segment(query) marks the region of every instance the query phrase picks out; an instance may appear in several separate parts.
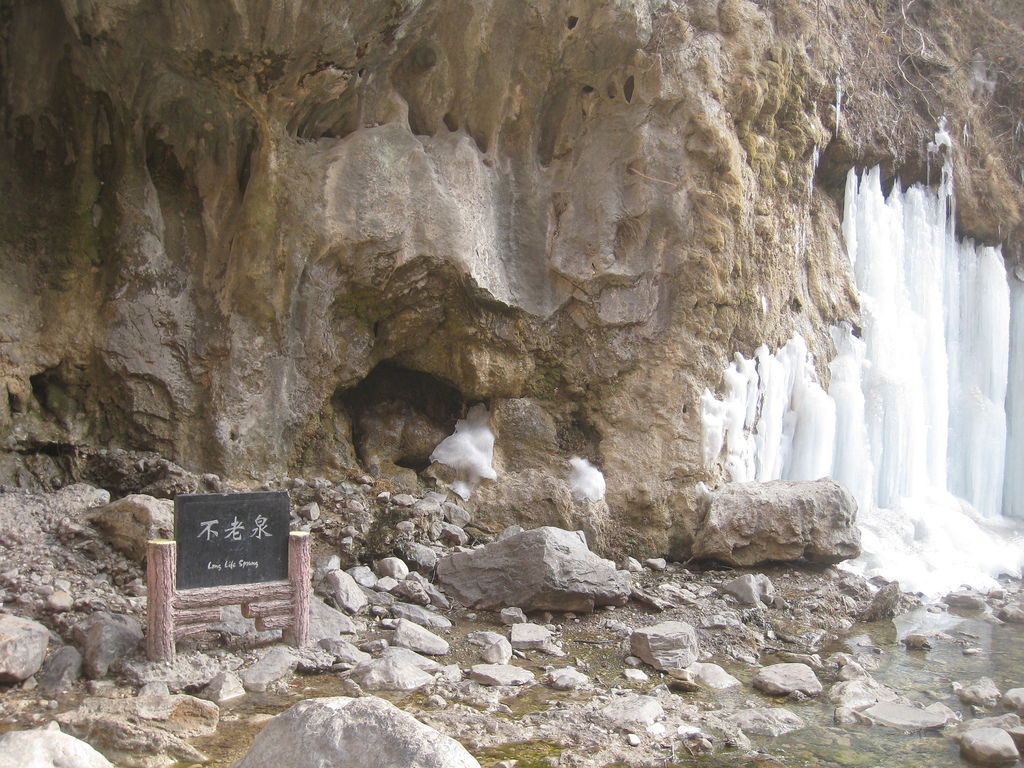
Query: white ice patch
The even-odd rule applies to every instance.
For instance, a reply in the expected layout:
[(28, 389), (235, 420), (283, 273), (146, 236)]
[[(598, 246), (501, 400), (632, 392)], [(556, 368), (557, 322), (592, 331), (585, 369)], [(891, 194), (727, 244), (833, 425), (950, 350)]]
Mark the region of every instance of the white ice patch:
[(485, 405), (477, 404), (470, 409), (465, 419), (460, 420), (456, 423), (455, 432), (436, 446), (430, 457), (431, 461), (444, 464), (455, 470), (456, 478), (450, 487), (457, 495), (468, 500), (482, 479), (496, 479), (497, 475), (492, 465), (495, 438), (489, 427), (489, 413)]
[(568, 480), (573, 496), (578, 499), (597, 501), (603, 499), (606, 491), (606, 482), (602, 472), (585, 459), (578, 457), (569, 458), (571, 469)]

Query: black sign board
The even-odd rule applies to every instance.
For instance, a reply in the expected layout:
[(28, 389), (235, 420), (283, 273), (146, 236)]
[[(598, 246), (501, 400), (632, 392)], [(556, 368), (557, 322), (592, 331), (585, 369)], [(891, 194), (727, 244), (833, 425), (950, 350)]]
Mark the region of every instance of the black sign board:
[(175, 499), (175, 537), (177, 545), (176, 586), (178, 590), (288, 579), (288, 545), (290, 500), (286, 491), (245, 493), (178, 495)]

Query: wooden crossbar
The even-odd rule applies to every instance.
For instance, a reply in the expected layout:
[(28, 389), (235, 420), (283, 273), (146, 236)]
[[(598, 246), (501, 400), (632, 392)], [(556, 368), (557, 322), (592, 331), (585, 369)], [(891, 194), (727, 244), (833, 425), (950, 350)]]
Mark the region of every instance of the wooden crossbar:
[(297, 647), (307, 644), (309, 631), (310, 539), (308, 533), (295, 531), (288, 535), (288, 580), (200, 588), (177, 591), (176, 586), (176, 542), (172, 540), (152, 540), (147, 543), (147, 654), (152, 661), (168, 660), (174, 658), (176, 641), (208, 631), (210, 625), (220, 620), (220, 606), (241, 605), (244, 616), (256, 619), (257, 630), (283, 629), (286, 641)]

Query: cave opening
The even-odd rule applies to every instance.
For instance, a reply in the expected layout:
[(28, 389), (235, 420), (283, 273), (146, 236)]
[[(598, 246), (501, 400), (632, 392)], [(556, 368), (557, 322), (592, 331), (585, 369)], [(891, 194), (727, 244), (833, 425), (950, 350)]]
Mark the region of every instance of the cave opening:
[(379, 363), (356, 387), (336, 392), (334, 408), (347, 411), (351, 422), (352, 442), (359, 460), (370, 473), (376, 476), (387, 474), (388, 466), (400, 467), (419, 472), (430, 466), (430, 455), (438, 443), (453, 432), (457, 420), (464, 415), (466, 401), (458, 389), (427, 373), (402, 367), (390, 361)]

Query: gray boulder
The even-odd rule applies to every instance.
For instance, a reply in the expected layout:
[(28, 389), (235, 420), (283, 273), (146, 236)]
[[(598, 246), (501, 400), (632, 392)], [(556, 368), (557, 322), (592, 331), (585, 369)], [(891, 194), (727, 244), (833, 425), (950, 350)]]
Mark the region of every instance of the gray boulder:
[(753, 606), (761, 604), (767, 604), (774, 592), (774, 586), (768, 577), (763, 574), (746, 574), (730, 581), (723, 586), (723, 591), (735, 597), (741, 604)]
[(812, 669), (808, 665), (800, 663), (781, 663), (764, 667), (757, 672), (752, 680), (752, 686), (770, 695), (788, 695), (794, 693), (799, 693), (808, 696), (815, 696), (823, 692), (823, 687)]
[(324, 587), (327, 592), (334, 600), (338, 607), (350, 614), (357, 614), (367, 606), (368, 600), (358, 584), (351, 575), (341, 570), (332, 570), (325, 576)]
[(686, 668), (696, 661), (699, 653), (698, 641), (695, 630), (690, 624), (680, 621), (671, 621), (635, 630), (630, 637), (630, 652), (655, 668), (661, 670)]
[(693, 543), (692, 556), (697, 559), (715, 560), (743, 568), (774, 561), (791, 561), (803, 558), (815, 563), (830, 564), (856, 557), (860, 554), (860, 531), (856, 524), (857, 503), (847, 489), (833, 480), (826, 478), (807, 482), (784, 481), (737, 483), (727, 484), (710, 499), (706, 515)]
[(1, 615), (0, 620), (0, 683), (15, 683), (23, 681), (37, 672), (43, 664), (50, 637), (49, 632), (46, 627), (33, 620), (11, 615)]
[(37, 678), (40, 691), (47, 695), (55, 695), (68, 690), (81, 675), (82, 665), (82, 657), (79, 651), (73, 646), (67, 645), (55, 652), (44, 664)]
[(1001, 703), (1004, 708), (1020, 715), (1024, 715), (1024, 688), (1014, 688), (1006, 691), (1002, 698)]
[(433, 676), (404, 658), (391, 655), (376, 659), (372, 659), (356, 666), (349, 674), (349, 678), (367, 690), (392, 691), (413, 691), (432, 684), (434, 680)]
[(173, 538), (173, 519), (174, 503), (169, 499), (159, 499), (143, 494), (131, 494), (102, 507), (90, 514), (93, 524), (102, 531), (108, 542), (117, 549), (137, 561), (145, 561), (146, 543), (149, 539), (160, 538), (168, 539)]
[(871, 723), (899, 730), (909, 731), (938, 730), (946, 725), (946, 718), (943, 714), (895, 702), (880, 702), (860, 711), (861, 717)]
[(54, 721), (49, 726), (28, 730), (8, 732), (0, 736), (0, 768), (114, 768), (110, 762), (99, 752), (87, 743), (67, 734), (62, 733)]
[(596, 606), (624, 604), (630, 595), (631, 585), (629, 573), (617, 570), (613, 562), (600, 558), (588, 549), (584, 534), (551, 527), (542, 527), (514, 535), (471, 552), (455, 553), (438, 562), (437, 576), (450, 596), (467, 606), (486, 609), (514, 606), (527, 610), (592, 611)]
[(271, 720), (256, 737), (249, 751), (233, 768), (317, 768), (328, 765), (334, 768), (479, 768), (479, 763), (457, 742), (425, 725), (388, 702), (373, 696), (357, 698), (337, 697), (303, 700)]
[(774, 738), (803, 727), (805, 723), (801, 717), (794, 713), (782, 708), (754, 708), (739, 711), (728, 717), (728, 721), (747, 735), (769, 737)]
[(448, 653), (449, 649), (448, 642), (421, 626), (406, 619), (398, 619), (392, 641), (394, 645), (412, 650), (416, 652), (431, 655), (443, 655)]
[(255, 664), (241, 672), (240, 677), (245, 690), (253, 692), (265, 692), (270, 684), (282, 679), (295, 671), (298, 665), (298, 659), (292, 649), (281, 646), (274, 646), (267, 650)]
[(984, 765), (998, 765), (1015, 764), (1020, 756), (1016, 745), (1011, 735), (1001, 728), (979, 728), (966, 732), (960, 742), (960, 753), (962, 758), (969, 762)]
[(135, 651), (143, 639), (142, 627), (138, 621), (129, 616), (104, 612), (98, 612), (75, 624), (73, 628), (73, 638), (82, 650), (84, 670), (87, 676), (94, 679), (105, 676), (111, 664), (116, 660)]

